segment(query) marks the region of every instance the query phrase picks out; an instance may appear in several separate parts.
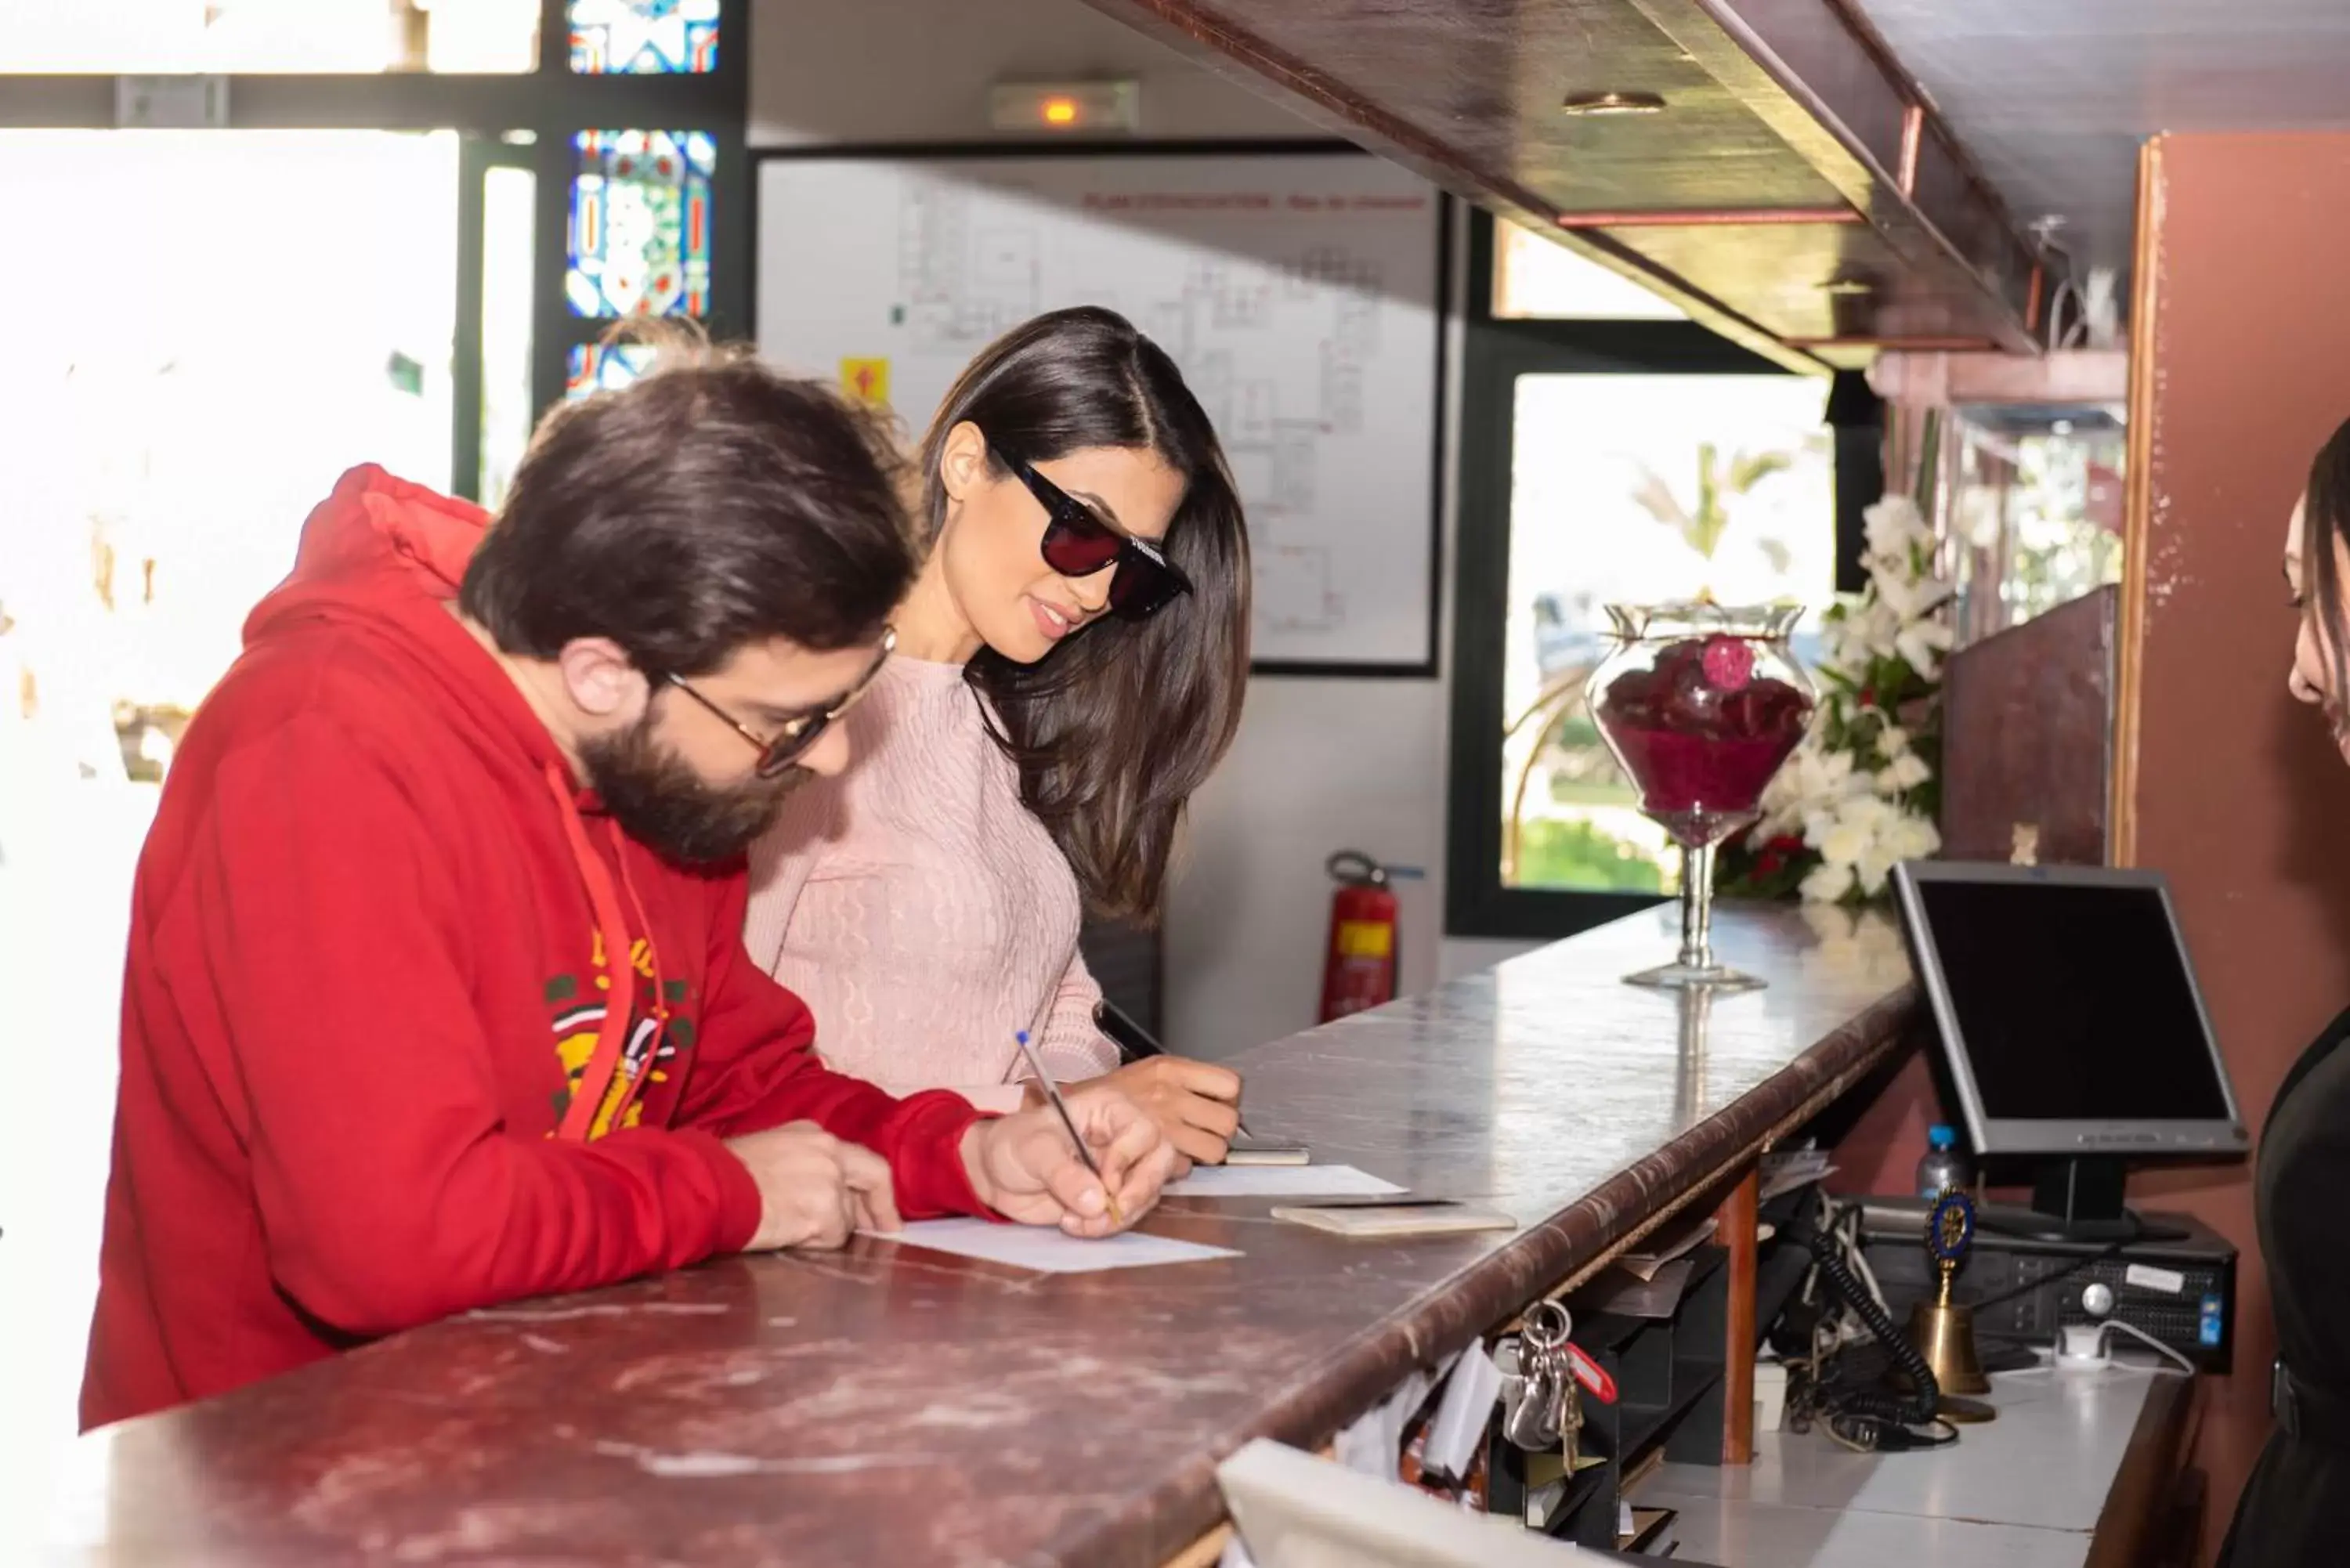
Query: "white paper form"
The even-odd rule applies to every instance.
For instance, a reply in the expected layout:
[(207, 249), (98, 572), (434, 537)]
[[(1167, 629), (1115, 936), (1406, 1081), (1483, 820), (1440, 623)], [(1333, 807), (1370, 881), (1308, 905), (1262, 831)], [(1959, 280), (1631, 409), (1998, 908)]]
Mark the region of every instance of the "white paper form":
[(1198, 1166), (1186, 1177), (1165, 1185), (1161, 1193), (1167, 1197), (1239, 1198), (1381, 1197), (1404, 1193), (1407, 1189), (1347, 1165), (1309, 1165), (1295, 1167)]
[(1043, 1272), (1086, 1272), (1242, 1256), (1238, 1251), (1133, 1231), (1099, 1239), (1074, 1238), (1054, 1228), (995, 1223), (978, 1219), (959, 1218), (910, 1222), (897, 1233), (871, 1232), (900, 1244), (983, 1260)]

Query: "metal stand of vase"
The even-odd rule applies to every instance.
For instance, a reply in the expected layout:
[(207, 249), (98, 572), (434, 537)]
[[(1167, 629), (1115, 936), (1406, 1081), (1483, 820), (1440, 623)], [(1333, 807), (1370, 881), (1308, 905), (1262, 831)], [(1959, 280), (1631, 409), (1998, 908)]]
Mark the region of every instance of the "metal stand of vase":
[(1719, 963), (1711, 946), (1711, 919), (1718, 838), (1701, 845), (1683, 844), (1680, 895), (1681, 937), (1676, 961), (1625, 976), (1627, 983), (1663, 989), (1704, 989), (1716, 992), (1733, 992), (1762, 989), (1767, 981)]

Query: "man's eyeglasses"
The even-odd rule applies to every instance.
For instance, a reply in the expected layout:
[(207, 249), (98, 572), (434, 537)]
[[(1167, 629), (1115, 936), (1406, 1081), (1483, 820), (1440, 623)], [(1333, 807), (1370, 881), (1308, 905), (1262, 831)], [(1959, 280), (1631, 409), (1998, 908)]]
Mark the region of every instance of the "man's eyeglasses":
[(680, 676), (667, 672), (660, 678), (732, 728), (761, 753), (754, 768), (758, 777), (778, 777), (810, 750), (833, 722), (859, 702), (889, 659), (896, 642), (894, 629), (885, 629), (874, 659), (850, 688), (829, 708), (794, 719), (771, 736), (764, 736), (741, 722)]
[(1192, 585), (1156, 544), (1119, 532), (1025, 462), (990, 442), (990, 450), (1025, 486), (1045, 509), (1049, 520), (1039, 547), (1045, 562), (1054, 571), (1071, 579), (1090, 576), (1114, 563), (1117, 568), (1109, 585), (1108, 607), (1118, 618), (1131, 621), (1146, 620), (1178, 595), (1192, 592)]

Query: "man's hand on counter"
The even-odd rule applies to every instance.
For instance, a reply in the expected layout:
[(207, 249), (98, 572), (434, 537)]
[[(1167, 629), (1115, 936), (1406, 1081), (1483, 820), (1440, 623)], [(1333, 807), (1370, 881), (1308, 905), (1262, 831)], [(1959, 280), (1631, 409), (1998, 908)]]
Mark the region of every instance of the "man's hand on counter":
[[(1075, 1151), (1056, 1114), (1046, 1107), (977, 1122), (965, 1133), (961, 1151), (967, 1174), (980, 1198), (1001, 1214), (1022, 1224), (1057, 1225), (1070, 1235), (1099, 1238), (1123, 1228), (1111, 1218), (1102, 1186)], [(1070, 1113), (1118, 1200), (1120, 1219), (1128, 1226), (1154, 1206), (1175, 1165), (1175, 1151), (1152, 1118), (1124, 1096), (1106, 1087), (1087, 1086), (1066, 1090)]]
[(901, 1228), (889, 1167), (880, 1156), (862, 1146), (843, 1142), (811, 1121), (796, 1121), (772, 1129), (727, 1140), (726, 1147), (747, 1168), (759, 1189), (763, 1204), (760, 1226), (744, 1251), (764, 1251), (787, 1247), (839, 1248), (859, 1228), (889, 1232)]

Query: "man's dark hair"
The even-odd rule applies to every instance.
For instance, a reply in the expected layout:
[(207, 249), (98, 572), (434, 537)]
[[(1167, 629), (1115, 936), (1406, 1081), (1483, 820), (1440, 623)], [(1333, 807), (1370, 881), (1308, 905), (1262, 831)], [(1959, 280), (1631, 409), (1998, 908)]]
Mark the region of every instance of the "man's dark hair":
[(503, 508), (468, 566), (458, 603), (509, 654), (546, 659), (583, 636), (612, 639), (648, 673), (691, 676), (714, 670), (745, 645), (779, 637), (811, 650), (831, 651), (874, 639), (910, 583), (918, 563), (897, 485), (900, 467), (883, 424), (816, 382), (786, 378), (741, 353), (703, 348), (680, 352), (629, 388), (556, 409), (540, 425)]

